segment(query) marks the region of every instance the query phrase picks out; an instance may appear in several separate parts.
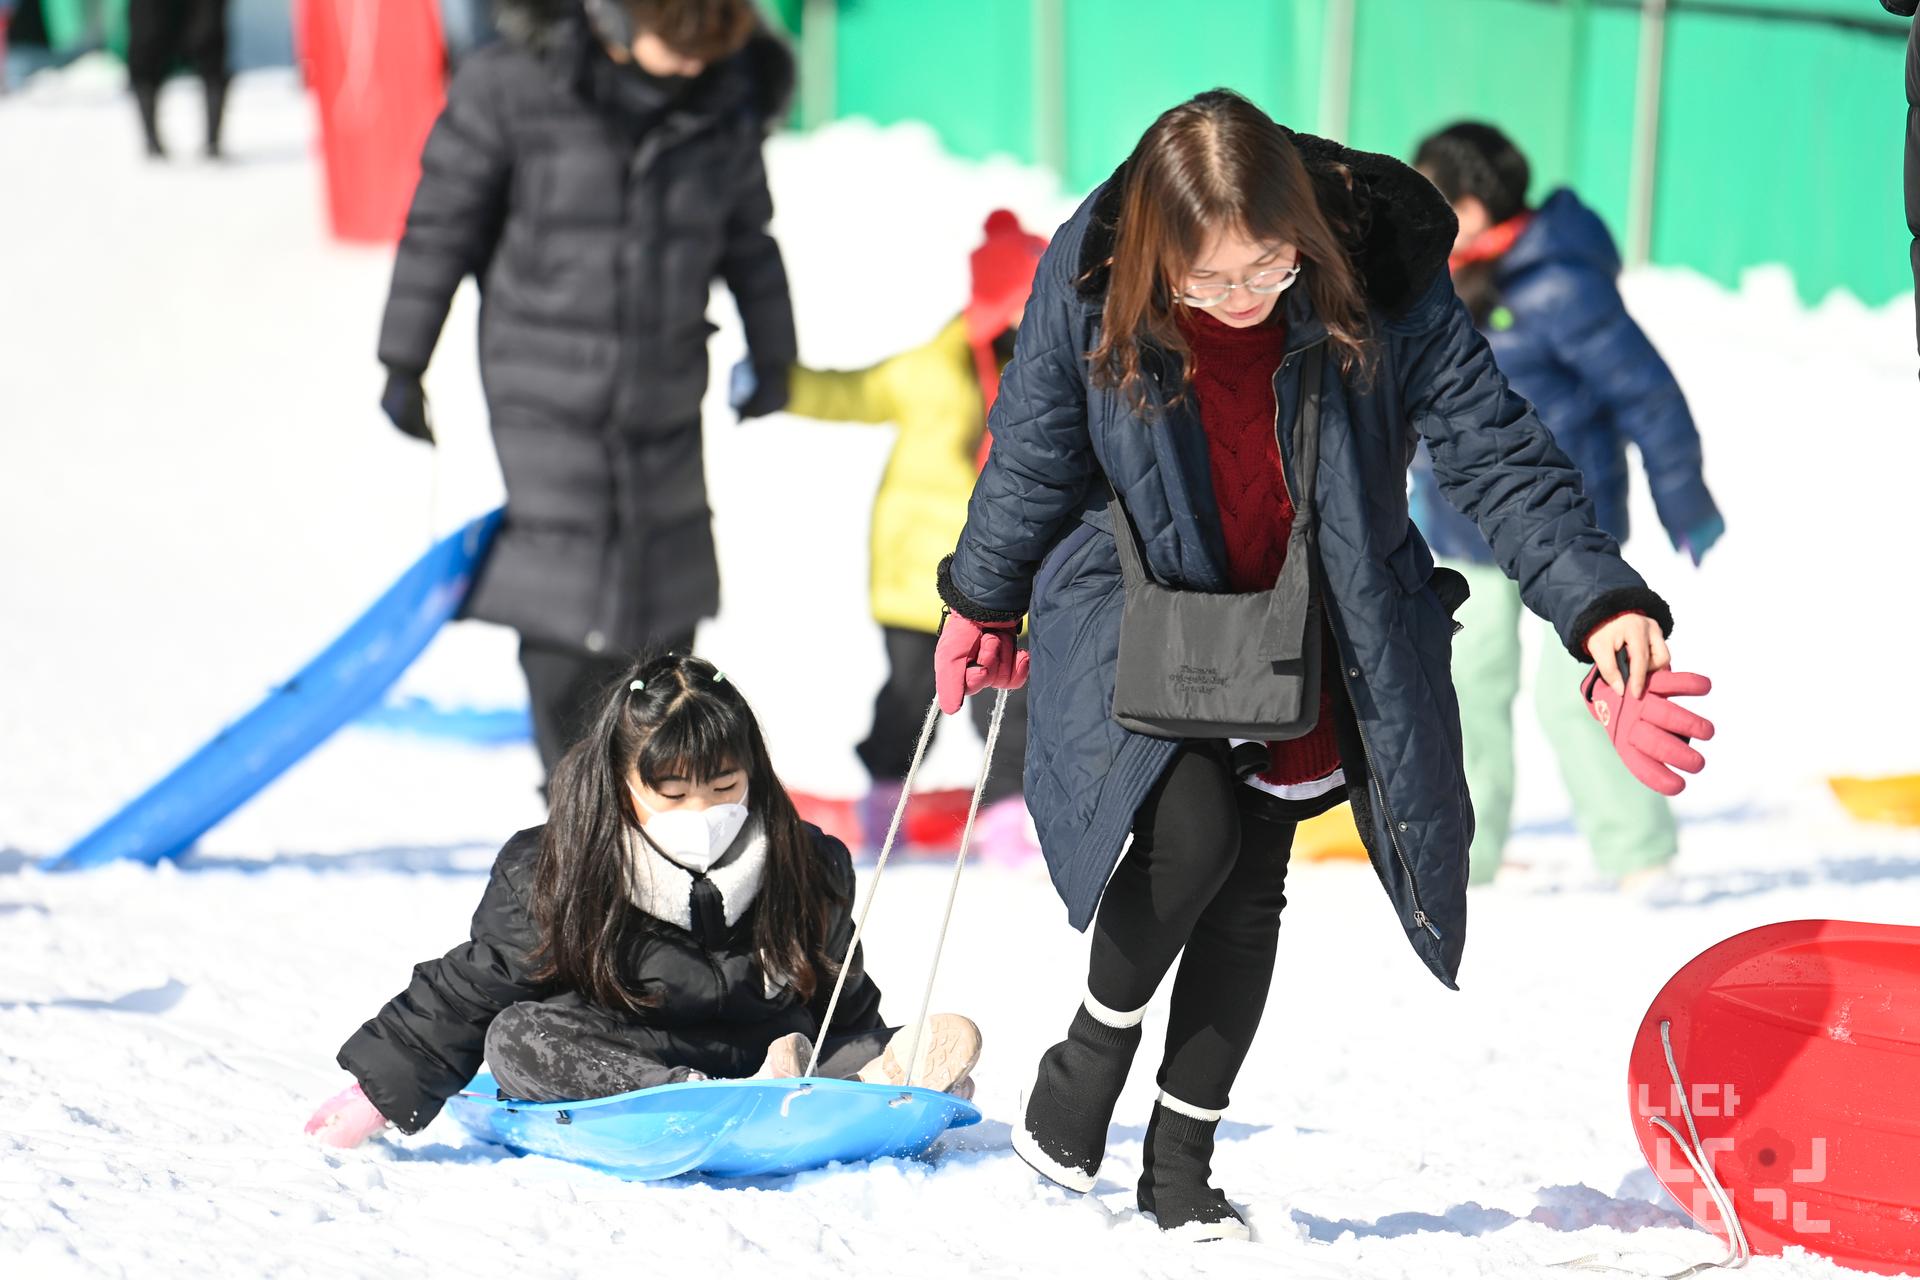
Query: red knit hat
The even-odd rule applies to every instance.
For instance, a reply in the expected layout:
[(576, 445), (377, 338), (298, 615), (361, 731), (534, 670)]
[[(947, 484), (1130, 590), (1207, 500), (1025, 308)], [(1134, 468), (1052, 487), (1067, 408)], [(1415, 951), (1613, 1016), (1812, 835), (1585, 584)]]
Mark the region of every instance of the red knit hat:
[(969, 338), (973, 343), (990, 342), (1004, 331), (1030, 294), (1035, 269), (1048, 241), (1025, 230), (1014, 213), (1000, 208), (989, 215), (984, 226), (984, 242), (971, 253), (971, 296), (966, 313)]
[(1008, 328), (1030, 296), (1035, 269), (1049, 242), (1025, 230), (1013, 212), (998, 208), (986, 218), (983, 243), (970, 254), (972, 292), (965, 314), (969, 344), (974, 348), (977, 367), (989, 408), (997, 392), (998, 368), (991, 349), (993, 341)]

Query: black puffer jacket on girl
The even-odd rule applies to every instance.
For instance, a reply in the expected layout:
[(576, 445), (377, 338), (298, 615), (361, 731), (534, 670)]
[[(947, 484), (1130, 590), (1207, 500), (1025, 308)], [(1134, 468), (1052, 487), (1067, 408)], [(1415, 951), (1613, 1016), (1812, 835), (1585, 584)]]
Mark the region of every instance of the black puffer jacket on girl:
[[(407, 1134), (423, 1128), (481, 1067), (488, 1026), (499, 1012), (518, 1002), (580, 997), (534, 979), (529, 958), (540, 940), (531, 908), (533, 878), (543, 827), (516, 833), (498, 855), (466, 943), (415, 967), (411, 983), (347, 1041), (337, 1057), (381, 1113)], [(734, 852), (706, 874), (669, 883), (670, 875), (636, 890), (636, 901), (656, 922), (635, 944), (625, 967), (629, 985), (660, 996), (658, 1007), (619, 1016), (658, 1035), (661, 1056), (702, 1063), (710, 1075), (752, 1075), (772, 1041), (796, 1030), (818, 1040), (833, 981), (828, 973), (809, 1002), (761, 972), (752, 954), (757, 878)], [(844, 955), (853, 931), (854, 872), (849, 852), (841, 842), (809, 826), (817, 853), (825, 861), (842, 902), (831, 933), (829, 955)], [(857, 951), (831, 1030), (836, 1037), (880, 1029), (879, 992)], [(758, 835), (750, 826), (735, 847), (742, 854)]]

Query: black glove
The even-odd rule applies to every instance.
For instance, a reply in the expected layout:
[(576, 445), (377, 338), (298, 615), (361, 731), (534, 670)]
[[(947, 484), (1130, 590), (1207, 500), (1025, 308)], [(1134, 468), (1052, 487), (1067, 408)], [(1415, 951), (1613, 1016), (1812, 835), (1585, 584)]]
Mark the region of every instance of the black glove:
[(790, 374), (786, 365), (762, 366), (743, 359), (733, 370), (730, 391), (730, 402), (742, 422), (782, 411), (790, 400)]
[(406, 435), (430, 444), (435, 444), (427, 402), (419, 375), (391, 369), (380, 403), (383, 410), (397, 429)]

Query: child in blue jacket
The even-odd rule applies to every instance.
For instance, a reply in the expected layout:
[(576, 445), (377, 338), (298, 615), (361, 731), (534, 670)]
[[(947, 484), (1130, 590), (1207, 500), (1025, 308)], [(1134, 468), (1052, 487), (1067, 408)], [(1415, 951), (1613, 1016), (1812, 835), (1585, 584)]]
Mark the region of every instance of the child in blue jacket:
[[(1701, 443), (1686, 400), (1669, 367), (1625, 308), (1617, 283), (1621, 257), (1604, 223), (1570, 189), (1557, 189), (1537, 208), (1526, 205), (1530, 166), (1516, 144), (1492, 125), (1459, 122), (1422, 141), (1413, 163), (1453, 204), (1461, 228), (1450, 263), (1455, 285), (1516, 392), (1528, 399), (1581, 472), (1602, 528), (1624, 542), (1628, 533), (1628, 443), (1638, 449), (1659, 518), (1673, 544), (1699, 562), (1726, 527), (1703, 476)], [(1473, 594), (1458, 616), (1465, 628), (1454, 643), (1453, 673), (1460, 702), (1466, 769), (1477, 821), (1471, 852), (1471, 881), (1484, 884), (1496, 874), (1510, 829), (1514, 771), (1512, 709), (1520, 681), (1519, 591), (1497, 566), (1477, 527), (1442, 498), (1423, 447), (1414, 469), (1413, 516), (1437, 557), (1467, 576)], [(1564, 696), (1582, 670), (1555, 642), (1542, 645), (1536, 684), (1540, 720), (1558, 759), (1579, 825), (1601, 873), (1627, 884), (1656, 876), (1678, 851), (1675, 824), (1666, 799), (1634, 781), (1580, 701)]]

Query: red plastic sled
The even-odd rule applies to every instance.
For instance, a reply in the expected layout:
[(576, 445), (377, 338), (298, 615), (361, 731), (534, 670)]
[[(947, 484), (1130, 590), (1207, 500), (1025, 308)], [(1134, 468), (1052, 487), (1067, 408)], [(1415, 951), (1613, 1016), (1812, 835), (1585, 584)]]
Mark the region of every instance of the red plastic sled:
[[(1661, 990), (1639, 1028), (1629, 1066), (1630, 1103), (1643, 1154), (1664, 1185), (1700, 1224), (1735, 1243), (1741, 1235), (1756, 1255), (1778, 1255), (1791, 1245), (1861, 1270), (1885, 1274), (1920, 1273), (1920, 927), (1809, 919), (1766, 926), (1723, 941), (1689, 963)], [(1738, 1225), (1729, 1224), (1688, 1154), (1722, 1183)]]
[(330, 220), (334, 236), (347, 241), (391, 244), (399, 239), (419, 176), (421, 150), (445, 100), (445, 47), (436, 0), (300, 0), (294, 16), (301, 61), (318, 107)]

